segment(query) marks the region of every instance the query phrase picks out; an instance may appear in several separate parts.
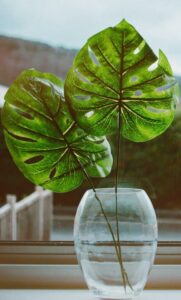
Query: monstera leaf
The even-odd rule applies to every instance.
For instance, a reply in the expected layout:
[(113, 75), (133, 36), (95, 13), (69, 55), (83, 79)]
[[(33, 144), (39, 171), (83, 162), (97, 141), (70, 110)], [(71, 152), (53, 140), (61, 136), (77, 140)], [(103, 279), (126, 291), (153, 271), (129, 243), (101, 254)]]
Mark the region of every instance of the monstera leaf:
[(15, 81), (9, 89), (5, 97), (5, 104), (3, 109), (2, 118), (6, 142), (12, 156), (15, 162), (19, 168), (29, 180), (36, 184), (41, 185), (56, 192), (66, 192), (77, 188), (82, 182), (85, 177), (85, 172), (89, 176), (98, 177), (96, 176), (104, 177), (110, 172), (112, 164), (112, 159), (109, 145), (107, 141), (104, 137), (99, 138), (87, 135), (83, 130), (79, 128), (68, 112), (63, 96), (62, 91), (63, 84), (57, 77), (51, 74), (43, 74), (35, 70), (26, 70)]
[[(124, 20), (113, 28), (108, 28), (91, 37), (77, 55), (65, 81), (65, 95), (71, 111), (78, 124), (88, 132), (95, 135), (112, 134), (118, 127), (125, 138), (137, 142), (147, 141), (162, 133), (169, 126), (173, 119), (176, 98), (175, 93), (175, 81), (173, 77), (171, 68), (166, 57), (160, 50), (158, 59), (145, 41), (132, 25), (131, 25)], [(120, 122), (121, 126), (117, 127)]]

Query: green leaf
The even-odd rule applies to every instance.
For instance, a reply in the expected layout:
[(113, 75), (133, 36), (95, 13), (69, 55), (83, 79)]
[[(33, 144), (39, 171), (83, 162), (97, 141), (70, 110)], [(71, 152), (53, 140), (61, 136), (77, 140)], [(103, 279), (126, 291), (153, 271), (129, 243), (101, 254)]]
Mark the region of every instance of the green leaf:
[(172, 74), (171, 68), (165, 55), (160, 50), (158, 59), (145, 41), (132, 25), (123, 20), (117, 26), (108, 28), (91, 37), (79, 52), (74, 61), (73, 66), (69, 71), (65, 83), (65, 97), (69, 105), (72, 114), (80, 126), (89, 133), (97, 135), (112, 134), (117, 130), (119, 120), (121, 120), (121, 131), (124, 137), (135, 142), (140, 142), (150, 140), (165, 131), (173, 120), (175, 105), (177, 98), (175, 91), (175, 80)]
[(107, 141), (104, 137), (98, 137), (90, 136), (81, 129), (77, 125), (70, 115), (62, 94), (63, 84), (55, 75), (41, 73), (35, 70), (28, 70), (21, 73), (9, 89), (5, 97), (5, 103), (2, 114), (2, 118), (6, 142), (10, 152), (15, 162), (19, 168), (28, 179), (34, 183), (57, 192), (66, 192), (77, 188), (85, 178), (85, 171), (89, 176), (98, 177), (104, 177), (110, 172), (112, 165), (112, 158), (109, 145)]

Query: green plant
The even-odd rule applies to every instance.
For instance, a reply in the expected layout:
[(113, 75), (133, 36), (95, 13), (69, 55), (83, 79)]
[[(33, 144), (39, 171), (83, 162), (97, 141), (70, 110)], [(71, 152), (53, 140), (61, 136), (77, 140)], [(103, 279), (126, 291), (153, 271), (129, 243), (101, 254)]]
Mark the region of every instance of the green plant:
[[(170, 125), (174, 117), (174, 111), (177, 98), (177, 86), (169, 62), (160, 49), (158, 59), (148, 45), (132, 25), (124, 20), (115, 27), (106, 29), (90, 38), (85, 45), (78, 53), (71, 68), (68, 73), (64, 88), (62, 81), (52, 74), (43, 74), (34, 70), (24, 71), (15, 81), (6, 94), (2, 117), (6, 142), (13, 158), (19, 168), (29, 180), (57, 192), (67, 192), (79, 186), (84, 178), (87, 179), (94, 191), (110, 231), (114, 244), (120, 267), (125, 289), (127, 285), (131, 287), (122, 259), (121, 245), (119, 239), (117, 196), (118, 182), (118, 166), (120, 158), (121, 136), (135, 142), (142, 142), (150, 140), (164, 132)], [(117, 233), (117, 237), (114, 236), (112, 229), (103, 207), (96, 193), (91, 177), (104, 177), (108, 175), (112, 166), (112, 158), (109, 144), (103, 135), (116, 134), (117, 149), (115, 187), (115, 210)]]

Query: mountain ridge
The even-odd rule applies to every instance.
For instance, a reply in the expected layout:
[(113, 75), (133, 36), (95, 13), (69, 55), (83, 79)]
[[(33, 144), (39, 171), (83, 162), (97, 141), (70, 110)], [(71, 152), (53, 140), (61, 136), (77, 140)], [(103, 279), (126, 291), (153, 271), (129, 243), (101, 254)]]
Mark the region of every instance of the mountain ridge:
[(74, 49), (67, 49), (63, 47), (54, 47), (44, 43), (31, 41), (18, 38), (13, 38), (5, 36), (0, 35), (0, 84), (9, 86), (22, 70), (32, 68), (37, 69), (42, 72), (46, 72), (53, 73), (58, 76), (64, 79), (68, 70), (72, 64), (72, 62), (78, 50)]
[[(64, 79), (66, 75), (68, 70), (71, 66), (78, 49), (71, 49), (65, 48), (61, 46), (52, 46), (48, 44), (36, 41), (32, 41), (23, 39), (0, 35), (0, 84), (8, 86), (11, 84), (21, 71), (30, 68), (34, 68), (42, 72), (52, 73), (63, 79)], [(181, 76), (175, 76), (178, 82), (181, 90)]]

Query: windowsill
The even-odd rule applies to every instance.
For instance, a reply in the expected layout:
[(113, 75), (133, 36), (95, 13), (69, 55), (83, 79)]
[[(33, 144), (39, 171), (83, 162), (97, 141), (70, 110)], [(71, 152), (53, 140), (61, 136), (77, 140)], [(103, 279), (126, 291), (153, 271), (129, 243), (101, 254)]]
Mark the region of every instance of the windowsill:
[[(31, 289), (56, 289), (54, 290), (63, 289), (85, 289), (86, 287), (81, 271), (76, 259), (73, 242), (65, 242), (35, 242), (31, 243), (21, 242), (12, 242), (0, 243), (0, 272), (1, 276), (0, 285), (0, 289)], [(155, 263), (151, 270), (146, 288), (148, 290), (157, 290), (163, 289), (181, 290), (181, 242), (159, 242)], [(6, 299), (3, 296), (2, 299)]]
[[(52, 300), (57, 299), (70, 300), (74, 299), (75, 300), (93, 300), (97, 299), (96, 297), (92, 296), (92, 294), (87, 290), (19, 290), (15, 289), (17, 290), (0, 290), (0, 298), (4, 300), (39, 300), (37, 299)], [(143, 291), (143, 292), (140, 296), (135, 299), (140, 300), (154, 300), (152, 299), (161, 300), (180, 300), (181, 296), (181, 290), (175, 290), (171, 291), (167, 290), (161, 290), (157, 291), (153, 290), (146, 290), (148, 291)]]

